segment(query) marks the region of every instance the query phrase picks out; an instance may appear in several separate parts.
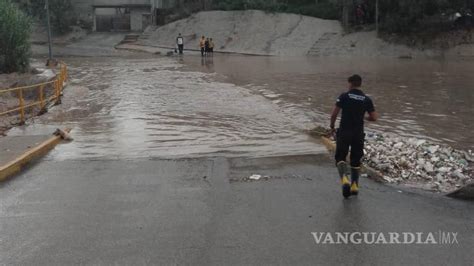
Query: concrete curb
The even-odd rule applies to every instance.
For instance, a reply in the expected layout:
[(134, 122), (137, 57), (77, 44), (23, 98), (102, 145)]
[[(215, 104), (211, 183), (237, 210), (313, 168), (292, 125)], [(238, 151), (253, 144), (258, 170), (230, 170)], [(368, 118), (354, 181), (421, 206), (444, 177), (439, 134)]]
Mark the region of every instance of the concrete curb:
[[(135, 48), (132, 48), (133, 46), (142, 47), (156, 48), (166, 50), (172, 51), (176, 48), (168, 46), (147, 45), (134, 43), (131, 43), (127, 44), (119, 44), (113, 47), (118, 50), (136, 51), (141, 52), (149, 53), (149, 52)], [(250, 53), (239, 52), (216, 50), (218, 51), (214, 51), (214, 54), (219, 54), (238, 55), (253, 56), (266, 57), (270, 57), (275, 55), (268, 54)], [(202, 51), (198, 49), (188, 48), (183, 51), (187, 51), (199, 53)], [(130, 47), (123, 47), (127, 45)]]
[[(11, 176), (20, 172), (27, 164), (36, 159), (44, 155), (62, 141), (61, 136), (52, 136), (52, 137), (40, 144), (35, 147), (28, 150), (20, 156), (4, 165), (0, 167), (0, 182), (7, 180)], [(69, 133), (71, 129), (64, 130)]]
[(453, 198), (465, 200), (469, 200), (474, 201), (474, 183), (471, 183), (459, 189), (449, 193), (446, 196)]
[[(452, 192), (447, 193), (446, 196), (458, 199), (469, 200), (474, 200), (474, 183), (465, 186)], [(362, 171), (366, 173), (369, 178), (377, 182), (384, 183), (383, 175), (378, 171), (372, 168), (367, 166), (363, 166)], [(321, 137), (323, 144), (332, 152), (334, 152), (336, 148), (335, 142), (330, 139), (326, 137)]]

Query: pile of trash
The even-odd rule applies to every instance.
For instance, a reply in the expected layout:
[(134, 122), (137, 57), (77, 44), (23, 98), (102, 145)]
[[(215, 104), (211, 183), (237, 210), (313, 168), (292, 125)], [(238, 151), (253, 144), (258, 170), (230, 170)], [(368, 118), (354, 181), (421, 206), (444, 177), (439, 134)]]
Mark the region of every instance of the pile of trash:
[[(473, 167), (474, 158), (474, 154), (472, 150), (466, 151), (453, 149), (452, 147), (435, 143), (422, 139), (401, 137), (396, 135), (373, 133), (367, 133), (364, 151), (364, 164), (377, 171), (386, 182), (396, 184), (402, 184), (414, 187), (440, 192), (450, 192), (466, 185), (474, 183), (474, 171)], [(331, 132), (329, 129), (320, 126), (313, 129), (308, 132), (312, 137), (326, 137), (332, 139)]]
[(471, 150), (467, 151), (457, 150), (445, 145), (436, 144), (425, 140), (413, 138), (404, 138), (373, 133), (369, 133), (366, 137), (365, 154), (364, 160), (365, 164), (378, 171), (383, 175), (383, 179), (389, 183), (406, 184), (431, 190), (442, 192), (452, 191), (470, 183), (474, 181), (473, 174), (473, 170), (470, 165), (474, 160), (474, 155)]

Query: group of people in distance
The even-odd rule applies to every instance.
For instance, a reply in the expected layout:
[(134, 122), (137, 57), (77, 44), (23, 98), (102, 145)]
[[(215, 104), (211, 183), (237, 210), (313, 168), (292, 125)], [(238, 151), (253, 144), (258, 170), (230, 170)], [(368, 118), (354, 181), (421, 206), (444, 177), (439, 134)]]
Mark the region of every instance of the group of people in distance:
[[(214, 51), (214, 43), (212, 38), (207, 38), (203, 35), (200, 40), (199, 45), (202, 57), (203, 56), (212, 56)], [(180, 32), (178, 36), (176, 39), (176, 47), (175, 52), (181, 54), (183, 54), (184, 46), (184, 39), (181, 33)]]
[(201, 52), (201, 55), (204, 56), (213, 55), (214, 47), (214, 43), (212, 38), (207, 38), (204, 36), (202, 36), (200, 41), (199, 44)]

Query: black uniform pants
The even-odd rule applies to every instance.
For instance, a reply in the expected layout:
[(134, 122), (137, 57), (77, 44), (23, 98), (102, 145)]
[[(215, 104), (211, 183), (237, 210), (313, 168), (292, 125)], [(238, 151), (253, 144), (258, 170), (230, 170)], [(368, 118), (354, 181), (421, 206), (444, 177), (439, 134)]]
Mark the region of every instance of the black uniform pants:
[(183, 54), (184, 46), (183, 44), (179, 44), (178, 46), (179, 54)]
[(362, 158), (364, 154), (364, 144), (365, 136), (364, 132), (360, 131), (351, 131), (338, 129), (336, 137), (336, 150), (335, 159), (337, 164), (342, 161), (346, 161), (346, 158), (349, 152), (349, 147), (351, 152), (350, 157), (350, 163), (351, 167), (360, 167)]

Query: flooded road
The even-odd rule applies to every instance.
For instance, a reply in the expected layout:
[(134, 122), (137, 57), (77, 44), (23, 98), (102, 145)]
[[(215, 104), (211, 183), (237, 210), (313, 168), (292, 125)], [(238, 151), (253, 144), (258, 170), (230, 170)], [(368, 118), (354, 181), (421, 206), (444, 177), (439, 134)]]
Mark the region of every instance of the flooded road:
[(329, 124), (328, 116), (338, 95), (347, 89), (347, 77), (355, 73), (361, 74), (364, 79), (363, 90), (373, 98), (381, 118), (379, 122), (369, 125), (369, 129), (393, 133), (403, 136), (413, 136), (445, 143), (460, 149), (474, 149), (474, 107), (473, 103), (474, 99), (474, 61), (450, 61), (383, 59), (364, 59), (306, 58), (216, 56), (211, 60), (187, 60), (193, 69), (219, 73), (229, 82), (255, 88), (275, 102), (291, 116), (293, 121), (305, 124), (311, 121), (322, 122), (325, 127)]
[(359, 73), (365, 78), (364, 89), (374, 99), (381, 118), (379, 123), (369, 125), (369, 130), (374, 130), (429, 139), (467, 150), (474, 148), (474, 141), (471, 137), (474, 127), (472, 62), (466, 61), (443, 63), (432, 61), (417, 62), (400, 60), (358, 61), (327, 60), (314, 58), (289, 58), (216, 55), (213, 59), (202, 60), (199, 56), (186, 56), (182, 58), (68, 58), (72, 85), (66, 93), (65, 104), (39, 120), (46, 125), (64, 125), (74, 127), (75, 141), (62, 149), (61, 154), (52, 154), (56, 159), (83, 158), (191, 157), (202, 156), (267, 156), (311, 154), (325, 152), (323, 146), (303, 133), (317, 124), (327, 125), (329, 114), (336, 98), (346, 87), (346, 77), (353, 73)]
[[(28, 126), (14, 128), (12, 134), (50, 134), (57, 127), (72, 127), (74, 141), (56, 146), (46, 157), (1, 186), (0, 201), (0, 265), (141, 264), (176, 265), (251, 265), (272, 264), (299, 265), (340, 264), (344, 261), (378, 265), (408, 264), (472, 265), (473, 229), (474, 206), (468, 202), (451, 200), (437, 194), (415, 193), (367, 180), (362, 183), (363, 194), (354, 200), (342, 200), (336, 180), (337, 170), (327, 156), (326, 149), (304, 133), (304, 129), (326, 119), (325, 109), (331, 106), (321, 94), (331, 98), (340, 91), (336, 74), (325, 92), (313, 92), (315, 74), (271, 72), (279, 63), (270, 64), (259, 73), (248, 73), (249, 81), (240, 76), (214, 72), (196, 57), (187, 57), (183, 63), (172, 58), (154, 57), (148, 58), (67, 58), (71, 76), (62, 104), (51, 109), (47, 114), (29, 121)], [(356, 245), (319, 245), (314, 242), (313, 232), (408, 232), (456, 232), (459, 236), (459, 244), (366, 246)], [(259, 156), (306, 154), (314, 155), (253, 158)], [(250, 72), (248, 68), (234, 63), (235, 71)], [(248, 176), (261, 174), (262, 180), (248, 182)], [(299, 86), (284, 88), (290, 78)], [(166, 157), (180, 157), (170, 161)], [(257, 70), (258, 62), (251, 64)]]
[(323, 153), (325, 148), (306, 135), (299, 124), (280, 110), (278, 105), (250, 89), (223, 82), (215, 81), (214, 74), (197, 71), (185, 71), (182, 64), (173, 59), (158, 57), (153, 59), (108, 58), (94, 59), (68, 59), (72, 86), (66, 93), (63, 105), (43, 118), (41, 123), (48, 125), (61, 123), (74, 128), (75, 141), (62, 148), (60, 153), (52, 153), (55, 159), (110, 158), (171, 157), (222, 156), (230, 157), (243, 156), (268, 156)]

